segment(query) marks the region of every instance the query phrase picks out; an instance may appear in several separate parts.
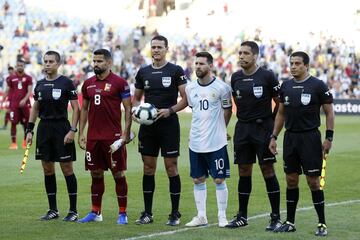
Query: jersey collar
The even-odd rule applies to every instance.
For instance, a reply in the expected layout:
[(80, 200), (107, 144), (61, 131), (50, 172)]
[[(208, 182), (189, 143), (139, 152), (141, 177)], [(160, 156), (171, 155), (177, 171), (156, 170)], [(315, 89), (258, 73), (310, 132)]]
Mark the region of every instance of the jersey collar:
[(296, 81), (294, 77), (293, 80), (295, 83), (302, 83), (308, 80), (311, 76), (310, 73), (305, 79), (301, 80), (298, 81), (297, 79)]
[(210, 83), (205, 84), (201, 84), (197, 78), (197, 84), (198, 82), (199, 86), (205, 87), (208, 86), (213, 83), (216, 79), (217, 78), (213, 77), (212, 81), (208, 82)]

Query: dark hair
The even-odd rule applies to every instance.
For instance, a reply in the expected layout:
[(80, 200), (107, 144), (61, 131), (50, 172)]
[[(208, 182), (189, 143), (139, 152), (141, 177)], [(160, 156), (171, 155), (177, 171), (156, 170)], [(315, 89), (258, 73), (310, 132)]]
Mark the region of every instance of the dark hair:
[(208, 63), (211, 64), (213, 64), (213, 58), (211, 54), (209, 52), (204, 51), (202, 52), (195, 53), (197, 54), (194, 56), (198, 57), (202, 57), (206, 58)]
[(151, 40), (152, 43), (153, 40), (164, 41), (165, 45), (165, 47), (168, 47), (168, 42), (167, 38), (161, 35), (156, 35), (158, 36), (154, 36)]
[(304, 65), (308, 65), (310, 61), (309, 55), (305, 52), (301, 51), (295, 51), (297, 52), (293, 52), (290, 56), (290, 58), (293, 57), (301, 57), (303, 60)]
[(8, 67), (8, 71), (10, 71), (14, 70), (14, 67), (10, 66)]
[(52, 55), (56, 57), (55, 58), (56, 62), (60, 63), (61, 59), (60, 54), (56, 51), (55, 51), (49, 50), (51, 51), (47, 51), (44, 55), (44, 56), (48, 55)]
[(251, 52), (255, 55), (258, 55), (259, 53), (259, 48), (257, 43), (253, 41), (245, 41), (241, 43), (241, 46), (247, 46), (251, 48)]
[(25, 64), (26, 63), (25, 60), (26, 59), (20, 58), (18, 60), (17, 58), (17, 63), (21, 63)]
[(110, 51), (109, 51), (106, 49), (98, 49), (94, 51), (93, 54), (96, 55), (103, 55), (106, 60), (112, 59), (112, 55), (111, 55)]

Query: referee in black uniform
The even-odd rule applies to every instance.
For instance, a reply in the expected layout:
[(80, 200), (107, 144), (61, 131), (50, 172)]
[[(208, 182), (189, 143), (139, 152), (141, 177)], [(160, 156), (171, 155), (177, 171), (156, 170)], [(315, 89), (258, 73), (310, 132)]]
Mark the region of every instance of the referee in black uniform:
[(259, 54), (259, 48), (256, 42), (250, 41), (246, 41), (241, 44), (239, 55), (239, 59), (242, 70), (234, 73), (231, 78), (231, 83), (233, 98), (237, 108), (237, 121), (235, 129), (234, 140), (234, 158), (235, 164), (238, 164), (239, 179), (238, 184), (238, 193), (239, 211), (236, 216), (226, 227), (231, 228), (243, 227), (248, 225), (247, 219), (248, 203), (252, 188), (252, 169), (257, 157), (258, 161), (266, 186), (267, 192), (271, 207), (270, 223), (266, 228), (267, 231), (271, 231), (281, 225), (279, 208), (280, 206), (280, 189), (273, 165), (276, 161), (275, 156), (269, 151), (268, 147), (273, 127), (273, 121), (272, 100), (274, 100), (276, 104), (274, 111), (275, 113), (278, 100), (280, 85), (273, 72), (257, 66), (256, 62)]
[[(181, 190), (181, 183), (177, 165), (177, 160), (179, 155), (180, 137), (180, 129), (178, 117), (176, 112), (184, 109), (187, 105), (185, 90), (187, 79), (182, 68), (166, 61), (166, 54), (168, 50), (168, 40), (163, 36), (159, 35), (154, 37), (151, 41), (151, 51), (153, 63), (140, 69), (136, 75), (135, 92), (133, 106), (138, 106), (143, 96), (145, 97), (145, 102), (153, 104), (158, 110), (158, 114), (157, 121), (150, 126), (141, 125), (139, 132), (139, 151), (141, 154), (144, 165), (143, 186), (143, 195), (145, 208), (140, 217), (136, 222), (138, 224), (147, 224), (153, 222), (152, 211), (152, 204), (155, 187), (155, 174), (159, 149), (161, 149), (161, 154), (164, 158), (164, 162), (169, 180), (169, 187), (172, 209), (168, 220), (167, 225), (174, 226), (179, 224), (181, 215), (178, 210)], [(181, 100), (177, 103), (178, 93), (180, 93)]]
[[(74, 138), (79, 117), (79, 107), (76, 90), (72, 82), (69, 78), (58, 74), (58, 69), (60, 65), (60, 56), (58, 52), (52, 51), (47, 51), (44, 56), (44, 71), (47, 77), (38, 81), (34, 90), (34, 103), (30, 115), (28, 126), (26, 130), (26, 142), (32, 144), (33, 132), (37, 116), (41, 119), (37, 128), (36, 149), (36, 159), (41, 160), (45, 177), (45, 186), (49, 204), (49, 210), (40, 220), (50, 220), (59, 218), (56, 200), (56, 195), (57, 189), (55, 173), (55, 162), (59, 162), (66, 181), (70, 204), (70, 209), (67, 215), (63, 220), (66, 221), (77, 221), (78, 216), (76, 207), (77, 193), (77, 181), (73, 169), (73, 165), (72, 161), (76, 161), (76, 155), (74, 142)], [(69, 123), (67, 109), (69, 100), (73, 109), (72, 124)]]
[[(296, 208), (299, 197), (299, 175), (303, 173), (306, 175), (307, 182), (311, 191), (313, 203), (318, 216), (318, 223), (315, 236), (327, 236), (327, 230), (324, 209), (324, 194), (320, 187), (320, 180), (322, 165), (322, 160), (325, 154), (329, 153), (332, 144), (334, 123), (333, 98), (324, 82), (308, 74), (309, 62), (309, 56), (304, 52), (298, 51), (291, 54), (290, 59), (290, 68), (293, 79), (284, 82), (281, 87), (280, 94), (280, 103), (269, 148), (276, 155), (276, 139), (284, 124), (286, 129), (283, 147), (284, 170), (286, 174), (287, 189), (286, 192), (287, 214), (287, 220), (274, 232), (293, 232), (296, 230), (295, 225), (295, 216)], [(321, 142), (321, 135), (318, 129), (320, 125), (320, 109), (322, 106), (326, 119), (326, 131), (324, 143)]]

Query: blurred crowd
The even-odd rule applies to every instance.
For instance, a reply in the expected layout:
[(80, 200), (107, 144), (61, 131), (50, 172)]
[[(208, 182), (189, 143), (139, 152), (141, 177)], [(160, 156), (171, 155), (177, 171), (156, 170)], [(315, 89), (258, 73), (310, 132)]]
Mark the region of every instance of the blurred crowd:
[[(49, 49), (58, 50), (62, 55), (63, 59), (62, 74), (69, 76), (74, 82), (76, 86), (80, 86), (82, 82), (93, 74), (91, 55), (94, 49), (102, 47), (109, 49), (113, 55), (114, 71), (133, 84), (137, 70), (142, 66), (151, 63), (149, 40), (159, 31), (146, 32), (145, 24), (129, 29), (104, 23), (100, 20), (92, 22), (70, 19), (63, 15), (55, 16), (40, 10), (28, 10), (22, 0), (6, 0), (3, 4), (0, 16), (0, 88), (8, 74), (8, 68), (14, 65), (18, 58), (25, 58), (27, 65), (25, 71), (36, 80), (42, 78), (42, 55)], [(260, 29), (255, 29), (253, 33), (241, 32), (237, 40), (225, 39), (221, 36), (215, 36), (211, 38), (203, 38), (197, 34), (186, 36), (180, 41), (170, 41), (168, 57), (170, 61), (183, 67), (189, 79), (194, 79), (193, 62), (194, 55), (197, 51), (204, 50), (211, 52), (215, 58), (215, 70), (217, 77), (228, 83), (233, 72), (239, 69), (237, 52), (239, 48), (239, 43), (244, 40), (256, 40), (260, 47), (259, 65), (263, 66), (273, 71), (281, 82), (291, 78), (288, 61), (288, 56), (295, 50), (305, 50), (311, 55), (310, 73), (326, 82), (336, 98), (360, 99), (360, 61), (354, 46), (349, 45), (345, 40), (322, 33), (309, 33), (309, 40), (305, 43), (290, 44), (285, 42), (280, 42), (275, 39), (267, 40)], [(167, 36), (165, 32), (160, 33)]]

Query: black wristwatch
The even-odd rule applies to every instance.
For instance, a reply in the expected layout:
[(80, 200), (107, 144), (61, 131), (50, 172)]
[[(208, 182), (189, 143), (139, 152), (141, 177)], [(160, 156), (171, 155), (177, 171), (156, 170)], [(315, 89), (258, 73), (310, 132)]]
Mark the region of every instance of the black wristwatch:
[(71, 127), (70, 130), (71, 131), (76, 133), (78, 130), (77, 128)]
[(275, 138), (273, 139), (277, 140), (277, 136), (273, 134), (271, 134), (270, 137), (270, 139)]

